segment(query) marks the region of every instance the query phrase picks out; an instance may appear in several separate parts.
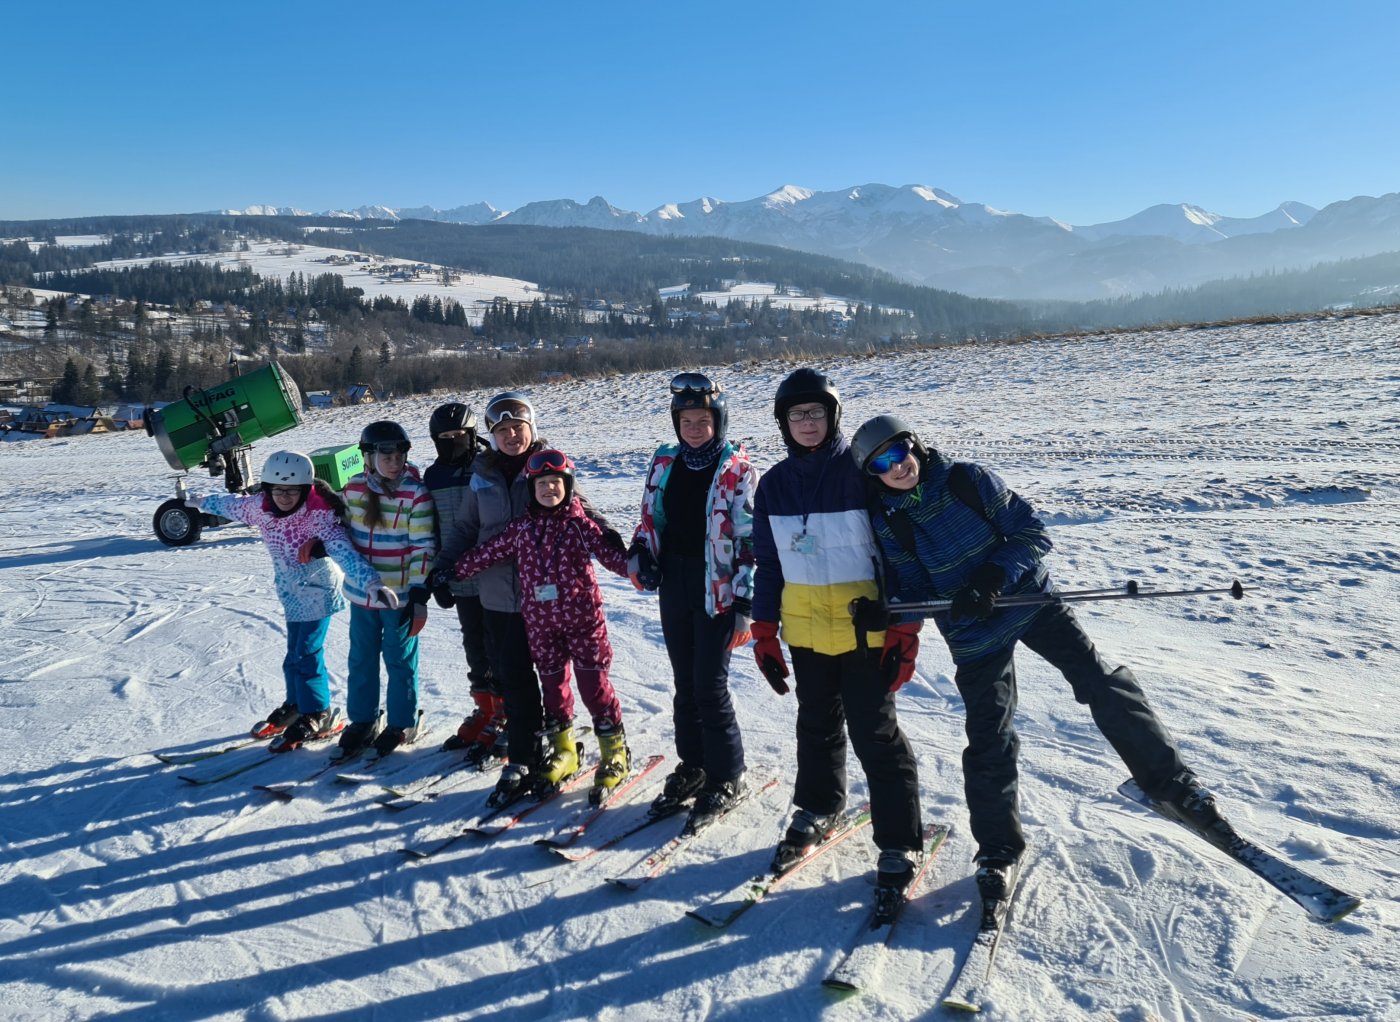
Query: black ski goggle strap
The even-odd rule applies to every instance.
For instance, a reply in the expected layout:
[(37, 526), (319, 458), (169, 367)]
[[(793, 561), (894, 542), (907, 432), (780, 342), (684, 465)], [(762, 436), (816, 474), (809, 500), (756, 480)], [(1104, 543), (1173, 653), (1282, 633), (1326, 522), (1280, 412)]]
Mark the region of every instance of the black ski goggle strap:
[(371, 446), (374, 453), (384, 455), (388, 455), (398, 453), (405, 454), (410, 450), (411, 444), (406, 441), (401, 441), (397, 442), (379, 442)]
[(696, 372), (687, 372), (676, 375), (671, 381), (670, 386), (671, 393), (676, 395), (687, 394), (711, 394), (720, 392), (720, 387), (713, 383), (706, 375)]

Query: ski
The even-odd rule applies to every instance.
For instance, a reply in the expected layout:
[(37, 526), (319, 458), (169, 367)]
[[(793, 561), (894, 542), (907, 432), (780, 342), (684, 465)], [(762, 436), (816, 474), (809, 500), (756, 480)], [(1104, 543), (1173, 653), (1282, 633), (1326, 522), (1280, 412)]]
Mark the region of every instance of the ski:
[(1201, 838), (1245, 867), (1300, 906), (1316, 921), (1330, 923), (1337, 921), (1356, 909), (1361, 903), (1360, 899), (1304, 872), (1286, 860), (1241, 835), (1226, 820), (1216, 829), (1204, 831), (1193, 828), (1166, 812), (1133, 781), (1129, 780), (1119, 786), (1118, 791), (1127, 799), (1153, 811)]
[(982, 912), (979, 927), (966, 957), (952, 979), (949, 990), (942, 1003), (946, 1008), (975, 1013), (981, 1011), (985, 992), (993, 977), (994, 959), (1005, 924), (1019, 886), (1020, 864), (1016, 863), (1012, 870), (1005, 898), (982, 902)]
[(687, 854), (695, 839), (739, 808), (751, 802), (754, 798), (777, 786), (779, 780), (775, 777), (758, 789), (746, 789), (729, 809), (711, 818), (698, 828), (692, 830), (688, 825), (677, 835), (658, 849), (645, 856), (620, 876), (606, 878), (608, 882), (627, 890), (635, 891), (654, 879)]
[(610, 849), (636, 834), (656, 824), (680, 814), (689, 808), (688, 803), (682, 802), (669, 811), (654, 812), (649, 809), (641, 819), (617, 833), (613, 834), (600, 843), (586, 847), (571, 844), (566, 846), (545, 845), (549, 851), (570, 862), (580, 862), (606, 850)]
[(334, 778), (335, 783), (343, 785), (358, 785), (376, 782), (421, 764), (424, 759), (435, 758), (440, 749), (430, 749), (422, 752), (426, 747), (420, 744), (424, 738), (430, 737), (430, 731), (420, 723), (418, 733), (413, 744), (399, 747), (388, 755), (372, 755), (366, 763), (357, 771), (338, 772)]
[(901, 901), (892, 915), (883, 918), (878, 908), (870, 913), (868, 920), (840, 960), (823, 981), (823, 986), (850, 991), (866, 989), (875, 979), (882, 964), (890, 938), (908, 900), (913, 897), (938, 852), (942, 848), (950, 828), (945, 824), (928, 824), (923, 831), (923, 857)]
[(556, 849), (566, 848), (575, 843), (591, 825), (603, 816), (609, 805), (616, 805), (625, 800), (629, 793), (664, 761), (664, 755), (656, 754), (647, 759), (615, 788), (611, 790), (605, 800), (596, 805), (591, 804), (580, 808), (550, 836), (537, 839), (536, 844)]
[(255, 745), (266, 740), (259, 738), (244, 737), (240, 739), (225, 739), (216, 746), (189, 752), (157, 752), (150, 754), (164, 764), (181, 766), (196, 763)]
[(223, 781), (276, 761), (278, 755), (270, 753), (265, 744), (260, 744), (255, 747), (249, 747), (221, 755), (209, 762), (199, 763), (177, 775), (182, 780), (195, 785), (202, 785)]
[(843, 815), (818, 843), (808, 848), (802, 856), (780, 867), (773, 867), (765, 874), (759, 875), (741, 883), (702, 906), (688, 911), (687, 915), (712, 927), (721, 928), (728, 926), (743, 913), (808, 864), (844, 841), (871, 821), (870, 805), (866, 804)]
[(596, 763), (580, 770), (556, 787), (537, 797), (527, 792), (500, 807), (486, 807), (479, 813), (467, 819), (458, 818), (427, 827), (416, 836), (414, 844), (400, 849), (402, 853), (415, 859), (424, 859), (435, 855), (466, 835), (474, 833), (489, 836), (501, 833), (550, 803), (560, 795), (576, 789), (589, 779), (596, 768)]
[(495, 759), (484, 764), (479, 765), (460, 760), (445, 770), (439, 771), (417, 782), (398, 788), (384, 786), (385, 797), (380, 798), (379, 804), (388, 811), (398, 812), (431, 802), (444, 794), (452, 792), (466, 785), (475, 778), (499, 769), (504, 765), (505, 760)]

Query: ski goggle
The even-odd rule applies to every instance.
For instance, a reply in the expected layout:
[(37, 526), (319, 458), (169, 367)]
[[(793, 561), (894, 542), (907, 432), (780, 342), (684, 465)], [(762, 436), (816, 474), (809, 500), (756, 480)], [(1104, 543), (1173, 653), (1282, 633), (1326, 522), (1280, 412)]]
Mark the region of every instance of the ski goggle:
[(398, 442), (382, 442), (374, 444), (372, 448), (374, 453), (382, 455), (401, 454), (405, 454), (409, 451), (411, 444), (406, 441), (400, 441)]
[(534, 476), (553, 472), (560, 473), (573, 470), (573, 464), (566, 454), (557, 450), (545, 449), (536, 452), (529, 457), (526, 463), (526, 476)]
[(690, 393), (701, 394), (710, 394), (719, 392), (720, 388), (716, 385), (704, 374), (696, 372), (686, 372), (677, 375), (671, 380), (670, 387), (671, 393), (677, 395)]
[(534, 414), (530, 406), (517, 398), (506, 398), (495, 402), (488, 406), (485, 412), (485, 418), (489, 430), (494, 430), (498, 425), (508, 421), (520, 421), (534, 426)]
[(866, 469), (869, 474), (876, 475), (882, 475), (908, 458), (913, 447), (908, 440), (896, 440), (880, 452), (874, 455), (867, 461)]

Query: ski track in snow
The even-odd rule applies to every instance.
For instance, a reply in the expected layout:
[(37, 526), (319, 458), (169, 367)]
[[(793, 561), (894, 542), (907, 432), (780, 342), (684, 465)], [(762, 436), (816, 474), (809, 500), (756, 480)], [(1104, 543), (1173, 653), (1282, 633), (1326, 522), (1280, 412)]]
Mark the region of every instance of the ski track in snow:
[[(950, 661), (930, 628), (900, 718), (919, 750), (924, 813), (955, 828), (896, 933), (876, 990), (837, 997), (819, 984), (867, 913), (875, 851), (867, 831), (825, 857), (721, 932), (688, 921), (682, 913), (764, 867), (789, 803), (795, 700), (773, 695), (744, 651), (731, 674), (752, 778), (785, 777), (766, 803), (720, 825), (685, 860), (633, 894), (603, 883), (675, 832), (676, 820), (575, 865), (535, 847), (579, 800), (541, 811), (492, 841), (469, 835), (418, 863), (399, 852), (418, 832), (478, 808), (497, 775), (487, 773), (401, 814), (378, 808), (378, 785), (337, 786), (331, 771), (284, 803), (251, 785), (308, 774), (328, 753), (314, 747), (217, 784), (189, 786), (148, 754), (231, 741), (281, 700), (282, 622), (266, 554), (247, 529), (226, 526), (186, 550), (160, 547), (149, 520), (174, 483), (153, 442), (141, 432), (0, 445), (0, 739), (8, 753), (0, 791), (0, 979), (7, 1017), (22, 1019), (343, 1019), (356, 1018), (896, 1020), (953, 1018), (937, 1006), (976, 926), (960, 761), (963, 719)], [(1188, 757), (1244, 832), (1365, 901), (1358, 912), (1327, 928), (1195, 838), (1127, 804), (1113, 792), (1126, 773), (1059, 676), (1028, 652), (1019, 653), (1023, 812), (1031, 849), (983, 1017), (989, 1020), (1376, 1020), (1400, 1018), (1400, 824), (1396, 625), (1400, 582), (1400, 316), (1274, 326), (1170, 331), (818, 361), (842, 390), (846, 435), (871, 414), (897, 410), (932, 444), (992, 468), (1045, 515), (1056, 545), (1050, 567), (1064, 589), (1138, 582), (1159, 590), (1246, 582), (1249, 595), (1079, 604), (1076, 611), (1108, 659), (1131, 665)], [(582, 488), (625, 532), (633, 526), (650, 451), (671, 434), (665, 373), (529, 387), (546, 438), (575, 457)], [(599, 569), (616, 656), (613, 670), (634, 756), (665, 752), (672, 767), (670, 674), (652, 597)], [(258, 444), (255, 467), (276, 449), (353, 442), (365, 422), (391, 416), (409, 428), (417, 463), (431, 455), (425, 424), (439, 397), (311, 413), (300, 430)], [(761, 470), (783, 456), (770, 408), (783, 363), (705, 367), (731, 391), (731, 436), (745, 439)], [(422, 700), (441, 738), (469, 704), (454, 616), (433, 610), (422, 643)], [(326, 641), (334, 694), (342, 703), (348, 638), (342, 615)], [(631, 816), (655, 789), (646, 785), (613, 815)], [(851, 801), (864, 796), (864, 777), (850, 756)], [(219, 481), (194, 476), (193, 492), (216, 492)], [(480, 410), (487, 393), (458, 396)]]

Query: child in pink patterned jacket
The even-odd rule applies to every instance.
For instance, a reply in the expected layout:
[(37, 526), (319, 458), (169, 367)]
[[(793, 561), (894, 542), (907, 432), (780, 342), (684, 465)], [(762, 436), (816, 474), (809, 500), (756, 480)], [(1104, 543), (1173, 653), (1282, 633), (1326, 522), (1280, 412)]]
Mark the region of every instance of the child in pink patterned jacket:
[(580, 694), (592, 717), (599, 744), (600, 764), (595, 775), (594, 802), (602, 802), (631, 770), (618, 699), (607, 675), (612, 659), (600, 592), (591, 562), (595, 556), (605, 568), (626, 578), (628, 557), (619, 537), (609, 537), (586, 513), (574, 493), (574, 464), (563, 452), (545, 449), (530, 455), (524, 470), (532, 488), (529, 512), (512, 520), (504, 531), (465, 553), (456, 564), (455, 577), (461, 579), (515, 556), (522, 595), (521, 603), (531, 654), (539, 670), (546, 720), (545, 736), (549, 744), (533, 784), (537, 791), (553, 787), (578, 770), (579, 758), (572, 727), (573, 698), (569, 682), (570, 661), (575, 669)]
[[(253, 729), (257, 737), (277, 736), (270, 747), (273, 752), (289, 751), (309, 740), (327, 737), (344, 722), (331, 711), (329, 685), (323, 649), (331, 616), (348, 605), (342, 591), (343, 569), (358, 589), (375, 593), (385, 590), (377, 573), (351, 544), (339, 518), (344, 506), (330, 488), (315, 479), (311, 459), (298, 451), (279, 451), (270, 456), (261, 471), (261, 492), (250, 495), (216, 494), (186, 501), (203, 512), (246, 523), (260, 532), (273, 562), (275, 587), (287, 619), (287, 651), (282, 663), (286, 701)], [(319, 541), (326, 556), (311, 557), (310, 550)]]

